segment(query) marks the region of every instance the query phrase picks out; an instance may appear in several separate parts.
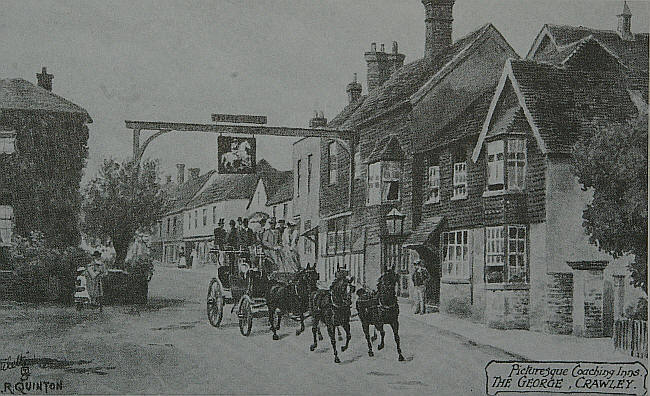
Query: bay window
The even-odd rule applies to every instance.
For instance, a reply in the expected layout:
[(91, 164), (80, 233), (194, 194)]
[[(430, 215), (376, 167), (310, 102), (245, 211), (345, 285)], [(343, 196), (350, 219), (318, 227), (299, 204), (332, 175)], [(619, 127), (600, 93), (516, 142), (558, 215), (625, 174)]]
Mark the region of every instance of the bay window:
[(389, 202), (398, 201), (400, 198), (401, 165), (399, 161), (380, 161), (368, 165), (368, 188), (367, 205), (373, 205)]
[(526, 154), (526, 142), (524, 138), (506, 138), (508, 139), (492, 141), (487, 144), (487, 177), (488, 181), (487, 186), (488, 191), (519, 190), (523, 190), (525, 186)]
[(470, 254), (468, 230), (460, 230), (458, 231), (444, 232), (442, 235), (442, 277), (449, 279), (461, 279), (465, 280), (469, 279), (470, 273)]
[(13, 230), (13, 210), (12, 206), (8, 205), (0, 205), (0, 245), (6, 245), (10, 244), (12, 240)]
[(508, 225), (510, 226), (487, 227), (486, 230), (486, 243), (485, 241), (486, 265), (485, 274), (487, 283), (524, 283), (528, 282), (528, 272), (526, 252), (526, 227), (519, 225)]

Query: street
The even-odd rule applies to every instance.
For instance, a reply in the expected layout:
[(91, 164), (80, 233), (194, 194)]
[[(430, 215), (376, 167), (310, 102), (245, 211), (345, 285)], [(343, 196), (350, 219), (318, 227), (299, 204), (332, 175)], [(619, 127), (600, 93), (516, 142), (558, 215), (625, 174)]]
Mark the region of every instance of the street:
[[(206, 269), (182, 270), (157, 266), (149, 288), (150, 303), (145, 307), (124, 306), (78, 312), (72, 307), (7, 303), (0, 306), (2, 314), (2, 358), (16, 359), (20, 355), (38, 364), (30, 365), (29, 382), (49, 381), (62, 383), (63, 389), (57, 393), (106, 394), (123, 393), (202, 394), (421, 394), (452, 395), (485, 393), (485, 365), (492, 359), (506, 360), (514, 358), (492, 348), (471, 344), (452, 335), (442, 333), (435, 328), (401, 315), (400, 332), (406, 362), (398, 362), (392, 333), (387, 326), (386, 349), (375, 352), (373, 359), (368, 356), (360, 324), (355, 318), (351, 324), (353, 337), (348, 350), (340, 354), (341, 364), (335, 364), (329, 340), (323, 327), (325, 338), (314, 353), (309, 351), (312, 336), (308, 320), (306, 333), (295, 337), (296, 324), (283, 321), (279, 341), (272, 341), (267, 319), (254, 319), (252, 334), (248, 338), (240, 335), (235, 314), (230, 314), (230, 305), (226, 306), (221, 328), (210, 327), (205, 312), (205, 294), (211, 275)], [(20, 380), (20, 368), (5, 368), (0, 373), (0, 381), (13, 385)], [(5, 385), (1, 390), (5, 393), (16, 390)]]

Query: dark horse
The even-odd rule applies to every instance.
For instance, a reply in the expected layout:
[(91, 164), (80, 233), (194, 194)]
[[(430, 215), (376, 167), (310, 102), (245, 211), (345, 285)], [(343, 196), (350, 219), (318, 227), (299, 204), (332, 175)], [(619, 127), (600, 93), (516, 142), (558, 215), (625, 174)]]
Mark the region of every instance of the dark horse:
[(342, 352), (346, 351), (349, 345), (351, 339), (350, 328), (351, 306), (351, 284), (352, 280), (347, 277), (340, 277), (334, 281), (329, 290), (320, 289), (313, 293), (310, 303), (310, 308), (313, 318), (312, 325), (313, 343), (310, 347), (311, 352), (315, 350), (317, 346), (317, 337), (322, 340), (320, 335), (319, 322), (323, 322), (326, 325), (335, 357), (335, 363), (340, 363), (336, 345), (336, 337), (335, 333), (337, 326), (342, 326), (346, 333), (346, 344), (340, 348)]
[[(284, 283), (274, 282), (269, 288), (266, 295), (266, 303), (268, 308), (269, 320), (274, 340), (279, 340), (277, 333), (280, 328), (281, 319), (283, 314), (293, 314), (298, 315), (300, 323), (300, 329), (296, 331), (296, 335), (300, 335), (305, 329), (304, 322), (304, 313), (309, 310), (309, 303), (311, 294), (317, 289), (317, 283), (319, 276), (314, 266), (307, 265), (306, 269), (302, 269), (295, 274), (295, 279), (287, 284)], [(275, 326), (274, 319), (276, 310), (279, 310), (278, 315), (277, 326)]]
[(368, 292), (363, 289), (357, 291), (358, 298), (356, 306), (368, 346), (368, 354), (370, 357), (374, 356), (369, 330), (371, 324), (381, 333), (381, 341), (378, 346), (378, 350), (384, 349), (385, 332), (382, 325), (387, 324), (391, 326), (396, 344), (399, 361), (404, 361), (400, 345), (399, 328), (399, 307), (395, 289), (396, 284), (399, 278), (392, 267), (379, 277), (377, 288), (377, 292)]

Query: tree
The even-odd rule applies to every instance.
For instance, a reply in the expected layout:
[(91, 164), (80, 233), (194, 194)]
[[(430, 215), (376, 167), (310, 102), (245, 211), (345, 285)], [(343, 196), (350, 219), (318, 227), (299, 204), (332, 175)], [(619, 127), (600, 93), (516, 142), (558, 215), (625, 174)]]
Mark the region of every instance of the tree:
[(90, 182), (84, 192), (82, 229), (88, 236), (103, 240), (110, 238), (116, 253), (116, 264), (121, 267), (125, 260), (129, 246), (134, 239), (137, 231), (151, 232), (151, 228), (161, 213), (163, 206), (163, 194), (159, 181), (158, 161), (152, 160), (143, 161), (139, 171), (132, 161), (119, 163), (112, 159), (106, 159), (103, 164), (97, 177)]
[(634, 254), (634, 260), (629, 266), (633, 285), (647, 291), (648, 193), (648, 117), (647, 113), (629, 121), (604, 125), (594, 125), (586, 135), (575, 144), (573, 157), (574, 169), (584, 190), (593, 189), (593, 200), (583, 212), (584, 226), (592, 243), (615, 258), (629, 254)]

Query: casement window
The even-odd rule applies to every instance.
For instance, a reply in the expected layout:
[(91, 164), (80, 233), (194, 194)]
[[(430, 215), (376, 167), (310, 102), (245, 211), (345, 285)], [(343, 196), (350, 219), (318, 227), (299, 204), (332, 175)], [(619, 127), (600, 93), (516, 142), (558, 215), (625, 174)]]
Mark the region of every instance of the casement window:
[(390, 202), (398, 201), (401, 196), (400, 190), (401, 176), (401, 164), (397, 161), (383, 161), (373, 163), (368, 166), (368, 188), (367, 205), (373, 205)]
[(442, 277), (449, 279), (460, 279), (465, 280), (469, 279), (470, 273), (470, 251), (468, 230), (457, 230), (459, 231), (444, 232), (442, 235)]
[(196, 229), (198, 226), (198, 210), (195, 210), (194, 213), (194, 228)]
[(173, 219), (173, 232), (175, 236), (178, 233), (177, 228), (177, 216), (174, 216)]
[(299, 159), (296, 164), (296, 196), (298, 197), (300, 196), (301, 174), (301, 160)]
[(453, 192), (452, 199), (461, 199), (467, 197), (467, 165), (466, 160), (462, 162), (455, 162), (453, 166)]
[(507, 165), (508, 179), (508, 189), (520, 190), (524, 189), (526, 161), (526, 148), (525, 139), (508, 139)]
[(9, 205), (0, 205), (0, 245), (7, 245), (11, 243), (13, 234), (13, 207)]
[(526, 141), (522, 138), (508, 138), (508, 139), (489, 142), (487, 145), (487, 170), (488, 182), (487, 187), (489, 191), (516, 190), (522, 190), (525, 188), (526, 158)]
[(207, 210), (205, 207), (202, 211), (203, 226), (206, 226), (207, 224)]
[(338, 170), (337, 153), (337, 148), (336, 143), (337, 142), (333, 141), (328, 143), (328, 181), (330, 185), (335, 184), (337, 181)]
[(307, 155), (307, 194), (310, 194), (311, 190), (312, 170), (312, 154)]
[(429, 160), (428, 164), (425, 185), (425, 192), (426, 204), (437, 203), (440, 201), (440, 167), (437, 159), (433, 160)]
[(0, 154), (12, 154), (15, 152), (15, 148), (16, 134), (14, 131), (0, 131)]
[[(191, 229), (191, 212), (188, 212), (188, 221), (187, 228), (188, 230)], [(168, 231), (169, 233), (169, 230)]]
[(332, 219), (328, 221), (327, 242), (327, 246), (326, 250), (328, 255), (340, 254), (351, 251), (352, 240), (351, 230), (349, 227), (349, 217), (341, 217), (336, 219)]
[(216, 224), (217, 223), (216, 214), (216, 206), (213, 206), (212, 209), (212, 224)]
[(285, 218), (285, 220), (288, 216), (288, 204), (286, 203), (284, 204), (283, 205), (283, 218)]
[(488, 165), (487, 169), (488, 173), (488, 190), (502, 190), (504, 186), (504, 143), (502, 139), (497, 141), (489, 142), (487, 146), (487, 157)]
[(519, 225), (510, 225), (508, 226), (486, 227), (486, 266), (485, 273), (487, 283), (524, 283), (528, 282), (528, 272), (526, 252), (526, 227)]
[(327, 223), (327, 238), (326, 251), (327, 255), (331, 255), (335, 254), (336, 250), (336, 226), (334, 220), (329, 220)]

